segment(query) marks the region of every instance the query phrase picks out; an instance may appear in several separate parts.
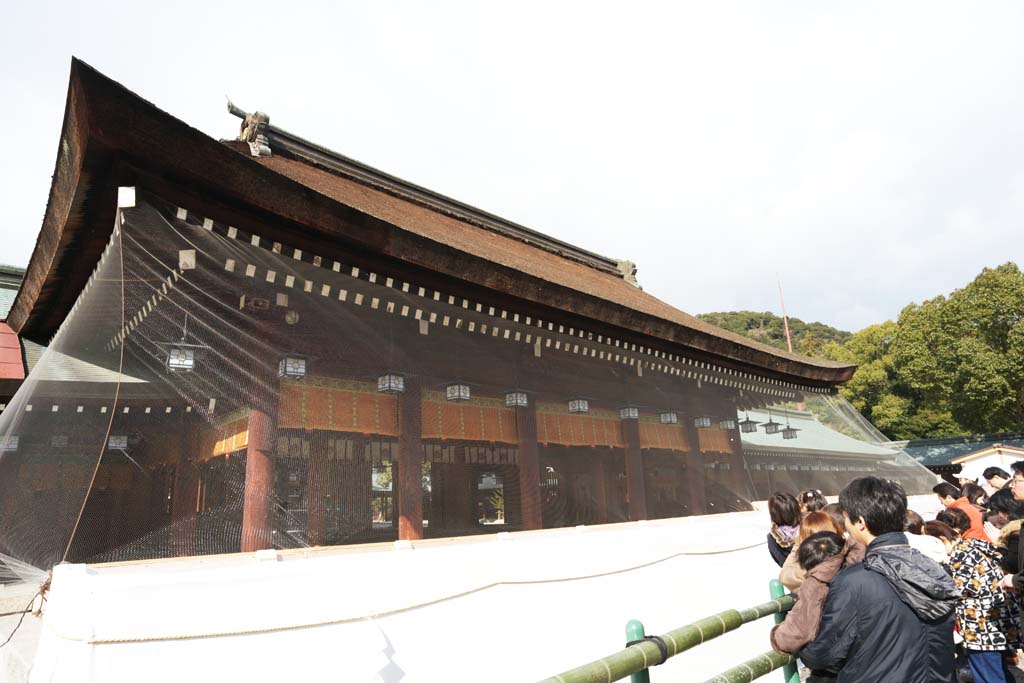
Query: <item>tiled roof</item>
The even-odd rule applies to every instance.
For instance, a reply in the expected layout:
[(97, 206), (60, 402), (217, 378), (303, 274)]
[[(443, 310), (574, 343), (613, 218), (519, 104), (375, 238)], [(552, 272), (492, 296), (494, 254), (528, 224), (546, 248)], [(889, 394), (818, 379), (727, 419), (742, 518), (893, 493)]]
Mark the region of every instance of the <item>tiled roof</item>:
[(0, 320), (5, 319), (8, 314), (17, 294), (17, 289), (0, 286)]
[(18, 337), (6, 323), (0, 323), (0, 380), (23, 380), (25, 376), (21, 350)]
[(847, 367), (843, 364), (791, 354), (741, 335), (724, 330), (685, 313), (628, 282), (619, 275), (597, 269), (517, 239), (478, 227), (456, 217), (439, 212), (306, 162), (281, 156), (265, 156), (256, 158), (264, 166), (330, 198), (411, 232), (462, 252), (488, 260), (551, 283), (569, 287), (585, 294), (746, 346), (756, 348), (769, 354), (825, 367)]
[[(763, 449), (770, 450), (783, 450), (791, 452), (811, 451), (879, 458), (892, 458), (898, 454), (898, 449), (887, 443), (874, 443), (857, 439), (830, 428), (812, 414), (790, 411), (785, 417), (781, 412), (773, 411), (772, 416), (775, 422), (788, 423), (799, 430), (796, 439), (784, 440), (781, 432), (770, 436), (761, 429), (755, 432), (741, 434), (744, 449), (749, 450)], [(749, 419), (762, 423), (769, 421), (769, 415), (766, 411), (751, 410), (743, 414), (749, 415)]]
[(969, 454), (989, 448), (997, 444), (1024, 448), (1024, 434), (1013, 434), (1003, 435), (993, 434), (987, 435), (965, 436), (955, 440), (951, 439), (918, 440), (908, 442), (901, 447), (906, 453), (925, 466), (935, 466), (950, 465), (952, 460)]

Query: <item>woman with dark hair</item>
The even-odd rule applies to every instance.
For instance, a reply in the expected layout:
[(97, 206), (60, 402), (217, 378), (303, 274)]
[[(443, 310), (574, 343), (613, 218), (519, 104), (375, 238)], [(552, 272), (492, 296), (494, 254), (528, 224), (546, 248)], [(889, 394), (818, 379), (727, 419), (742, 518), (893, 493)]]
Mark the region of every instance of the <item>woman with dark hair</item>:
[(971, 522), (965, 512), (951, 508), (938, 513), (937, 518), (960, 532), (960, 537), (953, 545), (949, 560), (950, 571), (961, 596), (957, 603), (957, 621), (967, 655), (967, 660), (976, 683), (1007, 683), (1014, 680), (1007, 667), (1006, 660), (1021, 644), (1018, 619), (1018, 607), (1013, 597), (999, 586), (1004, 574), (1000, 564), (1000, 553), (990, 542), (967, 537), (963, 534), (970, 528)]
[(972, 483), (966, 483), (961, 488), (961, 496), (966, 498), (970, 504), (979, 510), (984, 510), (987, 504), (988, 497), (984, 489), (979, 485)]
[(800, 492), (798, 500), (799, 500), (801, 513), (805, 515), (811, 512), (816, 512), (823, 509), (828, 505), (827, 501), (820, 490), (805, 490)]
[(1016, 500), (1011, 490), (1007, 487), (996, 491), (989, 499), (989, 508), (986, 515), (985, 526), (986, 531), (1000, 550), (1002, 555), (1001, 564), (1004, 571), (1010, 574), (1016, 573), (1018, 564), (1018, 558), (1021, 527), (1024, 523), (1024, 502)]
[(822, 511), (829, 515), (841, 530), (840, 535), (846, 538), (848, 535), (846, 528), (844, 514), (841, 506), (837, 503), (830, 503), (824, 507)]
[[(823, 510), (806, 514), (801, 521), (796, 542), (786, 559), (780, 572), (779, 579), (784, 586), (791, 591), (799, 591), (808, 572), (799, 564), (798, 555), (800, 546), (806, 539), (815, 534), (826, 531), (833, 533), (842, 538), (845, 534), (845, 530), (828, 514)], [(851, 561), (860, 561), (864, 555), (865, 548), (854, 541), (849, 541), (851, 545), (850, 553)]]
[(933, 560), (941, 564), (947, 560), (948, 554), (946, 547), (939, 539), (924, 532), (924, 522), (922, 517), (913, 510), (908, 510), (905, 517), (904, 528), (908, 545)]
[(948, 561), (948, 555), (952, 551), (954, 543), (959, 539), (959, 533), (944, 522), (934, 520), (924, 522), (923, 526), (923, 530), (926, 535), (932, 536), (940, 540), (943, 544), (946, 551), (947, 559), (941, 563), (945, 565)]
[(768, 549), (773, 559), (781, 568), (792, 549), (798, 532), (801, 516), (799, 503), (795, 497), (788, 493), (778, 492), (770, 497), (768, 501), (769, 512), (772, 523), (768, 536)]

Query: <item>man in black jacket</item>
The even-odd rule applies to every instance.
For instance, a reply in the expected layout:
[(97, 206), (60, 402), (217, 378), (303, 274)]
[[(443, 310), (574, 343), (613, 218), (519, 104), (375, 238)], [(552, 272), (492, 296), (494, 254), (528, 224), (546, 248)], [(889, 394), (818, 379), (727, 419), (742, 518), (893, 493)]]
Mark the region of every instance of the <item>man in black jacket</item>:
[(958, 592), (951, 578), (938, 564), (908, 546), (902, 529), (907, 507), (906, 495), (899, 484), (874, 477), (863, 477), (853, 481), (840, 493), (839, 502), (843, 509), (850, 536), (867, 547), (865, 562), (845, 568), (833, 580), (823, 610), (817, 638), (801, 650), (799, 657), (811, 668), (836, 672), (840, 683), (955, 683), (953, 630), (954, 610)]

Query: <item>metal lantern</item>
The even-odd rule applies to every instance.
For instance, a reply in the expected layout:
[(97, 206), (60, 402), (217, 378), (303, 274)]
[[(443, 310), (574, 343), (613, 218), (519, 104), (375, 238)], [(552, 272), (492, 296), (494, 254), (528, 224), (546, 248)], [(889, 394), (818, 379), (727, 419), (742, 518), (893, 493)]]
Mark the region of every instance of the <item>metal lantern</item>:
[(111, 435), (108, 440), (108, 450), (126, 450), (128, 447), (128, 435)]
[(748, 415), (745, 414), (745, 419), (739, 422), (739, 428), (742, 433), (752, 433), (757, 431), (758, 424), (755, 420), (751, 420)]
[(13, 452), (17, 450), (19, 441), (19, 437), (15, 435), (10, 435), (5, 438), (0, 439), (0, 453), (5, 452)]
[(506, 407), (514, 408), (515, 407), (528, 407), (528, 397), (526, 393), (522, 391), (512, 391), (505, 394), (505, 403)]
[(619, 409), (620, 419), (625, 420), (635, 420), (639, 418), (639, 409), (634, 406), (625, 406)]
[(568, 407), (569, 412), (574, 414), (583, 413), (589, 413), (589, 402), (587, 399), (579, 398), (569, 400)]
[(785, 427), (781, 430), (784, 439), (797, 439), (797, 432), (800, 430), (791, 426), (787, 423)]
[(711, 417), (707, 416), (700, 416), (695, 418), (694, 419), (694, 426), (698, 428), (707, 428), (711, 427), (712, 422)]
[(171, 372), (189, 372), (193, 370), (195, 366), (195, 352), (194, 348), (183, 346), (171, 346), (168, 350), (168, 354), (166, 363), (167, 369)]
[(737, 424), (735, 419), (731, 418), (727, 418), (719, 421), (719, 428), (723, 430), (732, 430), (736, 429)]
[(446, 399), (450, 401), (467, 401), (471, 399), (471, 391), (469, 385), (461, 383), (454, 383), (446, 385)]
[(279, 365), (279, 376), (284, 378), (295, 379), (301, 379), (305, 377), (307, 372), (307, 359), (301, 356), (289, 354), (281, 358)]
[(377, 390), (382, 393), (387, 393), (391, 394), (404, 392), (405, 388), (404, 377), (399, 374), (389, 372), (378, 377), (377, 384)]
[(765, 433), (770, 435), (775, 434), (779, 432), (782, 424), (774, 421), (770, 411), (768, 413), (769, 417), (769, 421), (761, 424), (765, 429)]
[(678, 413), (671, 411), (667, 411), (659, 413), (659, 420), (661, 424), (678, 424)]

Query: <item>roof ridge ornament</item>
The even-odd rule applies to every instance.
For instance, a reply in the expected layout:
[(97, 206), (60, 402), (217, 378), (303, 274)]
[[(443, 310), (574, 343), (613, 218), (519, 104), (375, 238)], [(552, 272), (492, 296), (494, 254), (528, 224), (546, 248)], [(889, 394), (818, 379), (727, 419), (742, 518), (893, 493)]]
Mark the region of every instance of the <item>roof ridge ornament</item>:
[(242, 119), (238, 140), (246, 142), (249, 146), (251, 155), (255, 157), (266, 156), (273, 156), (269, 145), (269, 141), (264, 131), (270, 120), (267, 114), (257, 111), (250, 114), (241, 109), (228, 99), (227, 106), (229, 113)]
[(625, 281), (629, 284), (642, 290), (643, 289), (636, 277), (637, 267), (635, 262), (628, 260), (617, 260), (616, 266)]

